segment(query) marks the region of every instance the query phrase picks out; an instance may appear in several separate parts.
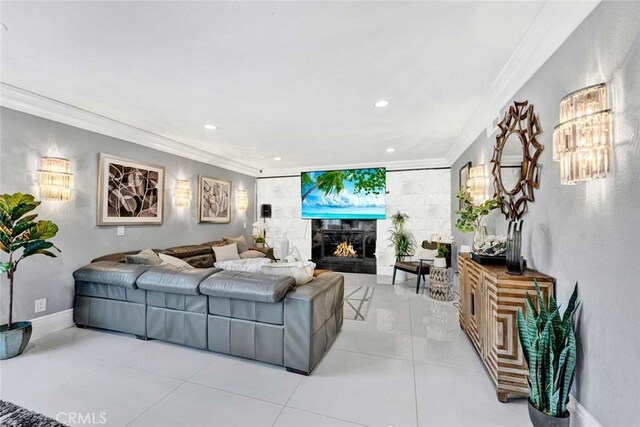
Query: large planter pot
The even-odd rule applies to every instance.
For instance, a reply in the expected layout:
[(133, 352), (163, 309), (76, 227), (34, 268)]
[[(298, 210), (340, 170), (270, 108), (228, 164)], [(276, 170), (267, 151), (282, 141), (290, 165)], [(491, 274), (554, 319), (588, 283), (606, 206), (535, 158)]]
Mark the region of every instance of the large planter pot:
[(569, 427), (570, 423), (570, 416), (562, 418), (555, 417), (548, 415), (537, 409), (528, 401), (528, 410), (530, 419), (534, 427)]
[(21, 354), (28, 344), (32, 333), (32, 327), (31, 322), (25, 321), (23, 322), (14, 322), (12, 330), (7, 330), (7, 324), (0, 326), (0, 360), (10, 359)]

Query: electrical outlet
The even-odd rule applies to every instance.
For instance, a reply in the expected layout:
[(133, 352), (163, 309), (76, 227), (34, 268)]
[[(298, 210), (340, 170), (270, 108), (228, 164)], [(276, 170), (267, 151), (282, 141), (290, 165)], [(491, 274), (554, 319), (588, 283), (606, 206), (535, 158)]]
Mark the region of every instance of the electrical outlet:
[(118, 226), (117, 229), (117, 236), (124, 236), (125, 234), (125, 227), (123, 226)]
[(42, 298), (35, 301), (35, 313), (46, 311), (46, 298)]

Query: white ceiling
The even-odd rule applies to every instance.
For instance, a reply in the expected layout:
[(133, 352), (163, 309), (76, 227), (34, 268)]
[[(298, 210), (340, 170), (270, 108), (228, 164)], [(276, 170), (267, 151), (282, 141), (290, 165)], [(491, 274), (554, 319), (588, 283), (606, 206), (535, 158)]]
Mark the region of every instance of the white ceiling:
[[(373, 164), (390, 166), (451, 163), (451, 156), (497, 116), (501, 107), (594, 7), (594, 2), (569, 2), (561, 6), (540, 2), (484, 2), (111, 2), (1, 2), (0, 18), (10, 30), (2, 34), (1, 82), (91, 112), (158, 135), (157, 139), (190, 146), (189, 153), (210, 153), (271, 174), (326, 166)], [(520, 48), (546, 37), (537, 60), (518, 52)], [(542, 25), (551, 14), (569, 27), (555, 34)], [(528, 71), (516, 77), (505, 75), (517, 63)], [(391, 102), (387, 109), (376, 109), (372, 103), (383, 98)], [(210, 122), (219, 128), (210, 132), (203, 127)], [(512, 85), (499, 85), (498, 75)], [(388, 147), (396, 148), (393, 154), (386, 153)]]

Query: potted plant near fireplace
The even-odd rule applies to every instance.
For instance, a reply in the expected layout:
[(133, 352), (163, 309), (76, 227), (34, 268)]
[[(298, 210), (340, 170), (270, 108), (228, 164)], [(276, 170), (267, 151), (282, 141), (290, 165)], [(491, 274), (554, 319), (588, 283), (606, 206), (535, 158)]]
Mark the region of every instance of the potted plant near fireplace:
[[(389, 230), (390, 234), (389, 240), (390, 244), (389, 246), (394, 248), (395, 256), (397, 261), (403, 261), (407, 258), (412, 256), (414, 252), (415, 241), (413, 235), (405, 229), (406, 222), (410, 217), (406, 214), (399, 211), (397, 213), (391, 216), (392, 224), (392, 228)], [(406, 273), (398, 270), (397, 280), (406, 280)]]
[(0, 326), (0, 360), (8, 359), (17, 356), (23, 352), (27, 345), (31, 336), (32, 328), (30, 321), (13, 322), (13, 310), (14, 280), (18, 267), (23, 260), (33, 255), (43, 255), (51, 257), (57, 257), (51, 250), (61, 251), (51, 242), (47, 241), (55, 236), (58, 231), (57, 225), (47, 220), (36, 221), (38, 214), (32, 213), (40, 204), (32, 195), (19, 193), (0, 195), (0, 250), (8, 255), (8, 261), (0, 261), (0, 273), (6, 273), (9, 281), (9, 304), (8, 323)]
[(562, 317), (554, 297), (550, 296), (547, 305), (543, 300), (539, 287), (536, 281), (537, 303), (527, 293), (525, 303), (525, 316), (519, 308), (517, 315), (517, 324), (521, 348), (528, 367), (529, 399), (529, 414), (532, 424), (536, 427), (568, 427), (570, 423), (570, 414), (567, 408), (571, 388), (574, 380), (576, 359), (576, 343), (574, 329), (574, 315), (577, 308), (578, 289), (576, 285)]

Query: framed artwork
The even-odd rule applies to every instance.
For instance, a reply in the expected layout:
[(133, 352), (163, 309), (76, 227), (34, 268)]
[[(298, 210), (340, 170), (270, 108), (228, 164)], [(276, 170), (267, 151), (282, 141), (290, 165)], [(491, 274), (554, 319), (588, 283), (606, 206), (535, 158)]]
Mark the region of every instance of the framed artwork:
[[(459, 171), (459, 185), (458, 190), (462, 188), (466, 188), (469, 177), (470, 170), (472, 166), (472, 162), (467, 162)], [(459, 201), (459, 207), (460, 211), (463, 207), (463, 205), (462, 201)]]
[(200, 176), (199, 181), (198, 206), (198, 219), (200, 223), (204, 222), (215, 223), (230, 223), (231, 219), (231, 182), (215, 178)]
[(101, 153), (99, 160), (98, 187), (98, 225), (142, 225), (163, 224), (164, 191), (165, 187), (165, 171), (164, 167)]

